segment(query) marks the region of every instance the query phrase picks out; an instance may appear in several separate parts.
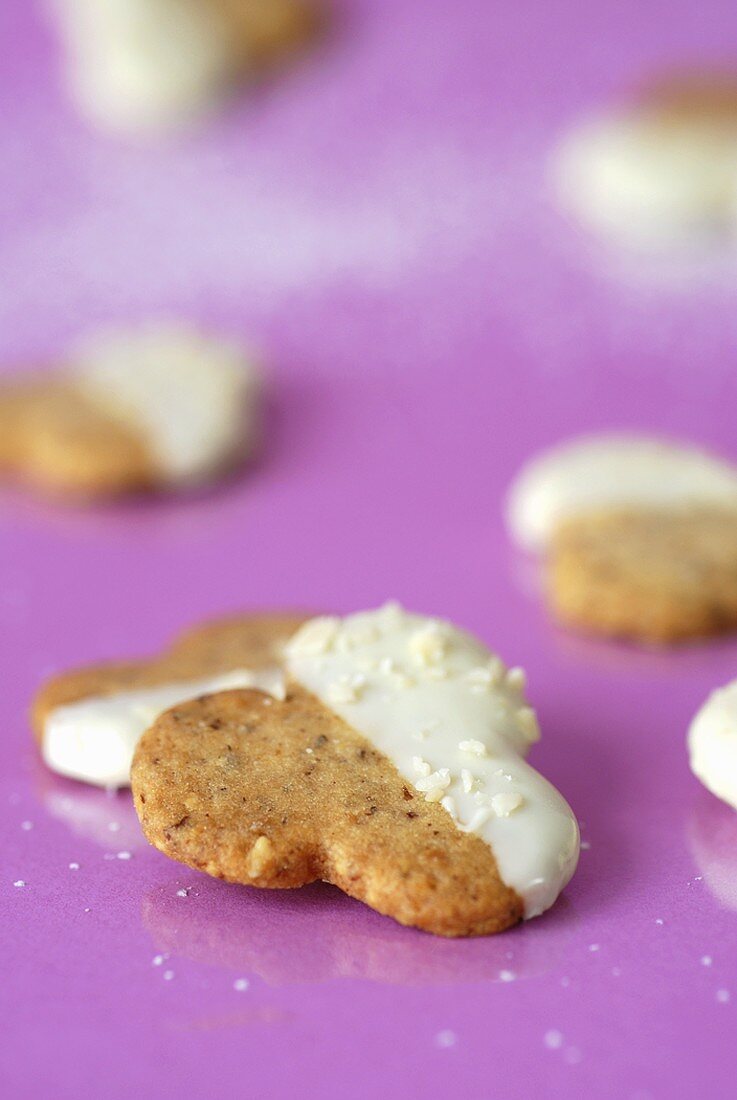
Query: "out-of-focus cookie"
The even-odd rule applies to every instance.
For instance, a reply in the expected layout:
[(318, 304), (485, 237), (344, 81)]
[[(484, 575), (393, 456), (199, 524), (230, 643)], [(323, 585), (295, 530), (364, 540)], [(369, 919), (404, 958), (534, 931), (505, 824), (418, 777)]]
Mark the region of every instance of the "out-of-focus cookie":
[(258, 440), (260, 425), (260, 378), (249, 354), (234, 342), (206, 337), (184, 326), (154, 325), (137, 330), (101, 333), (79, 343), (62, 368), (42, 374), (4, 376), (0, 383), (0, 472), (15, 476), (48, 493), (90, 500), (150, 490), (180, 490), (210, 482), (250, 455)]
[(579, 841), (575, 818), (560, 794), (523, 759), (538, 734), (534, 711), (525, 703), (521, 670), (508, 670), (481, 643), (446, 623), (403, 612), (394, 604), (376, 612), (308, 621), (284, 650), (287, 685), (283, 701), (256, 691), (227, 691), (171, 708), (144, 733), (136, 749), (131, 773), (135, 804), (148, 839), (166, 855), (222, 879), (261, 887), (288, 888), (323, 878), (400, 922), (450, 937), (494, 933), (550, 907), (576, 868)]
[(581, 436), (554, 446), (526, 462), (511, 484), (506, 500), (506, 522), (513, 539), (525, 550), (544, 552), (549, 546), (558, 526), (573, 518), (607, 509), (686, 510), (695, 507), (737, 508), (737, 469), (730, 463), (691, 444), (631, 433), (606, 432)]
[(105, 128), (141, 132), (174, 128), (207, 111), (237, 85), (255, 79), (308, 43), (322, 26), (324, 12), (317, 0), (55, 0), (67, 54), (67, 78), (74, 98), (84, 113)]
[(714, 636), (737, 629), (737, 510), (697, 509), (681, 512), (654, 509), (605, 512), (568, 521), (556, 532), (551, 550), (548, 589), (552, 610), (562, 622), (589, 632), (651, 643), (667, 643)]
[(688, 732), (688, 746), (691, 770), (712, 793), (737, 809), (737, 680), (713, 692), (693, 719)]
[(557, 185), (564, 205), (591, 229), (628, 247), (648, 250), (707, 244), (720, 239), (733, 241), (737, 232), (737, 73), (693, 73), (669, 75), (644, 87), (625, 104), (584, 121), (565, 138), (557, 152), (554, 167)]
[(163, 711), (178, 703), (209, 692), (254, 686), (277, 697), (284, 693), (284, 676), (281, 666), (283, 645), (304, 619), (296, 615), (277, 614), (237, 617), (210, 622), (186, 632), (160, 656), (147, 660), (102, 663), (66, 672), (54, 677), (42, 687), (33, 703), (32, 722), (45, 764), (57, 773), (97, 785), (122, 787), (129, 783), (131, 756), (141, 732)]
[(634, 435), (605, 434), (585, 437), (551, 449), (527, 463), (512, 485), (507, 500), (507, 524), (517, 543), (545, 555), (548, 599), (559, 620), (599, 634), (648, 642), (671, 642), (714, 635), (737, 628), (737, 471), (732, 465), (692, 446)]

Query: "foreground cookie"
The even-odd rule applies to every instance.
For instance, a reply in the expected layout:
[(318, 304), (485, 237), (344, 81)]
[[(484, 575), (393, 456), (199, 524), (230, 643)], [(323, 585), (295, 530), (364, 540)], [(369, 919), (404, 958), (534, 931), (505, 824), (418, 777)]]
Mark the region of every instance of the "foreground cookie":
[(710, 791), (737, 809), (737, 681), (733, 681), (724, 687), (713, 692), (693, 719), (688, 734), (688, 746), (691, 770)]
[(31, 718), (45, 763), (56, 773), (102, 786), (124, 786), (129, 783), (132, 752), (142, 732), (162, 712), (177, 703), (211, 692), (234, 688), (257, 687), (278, 697), (284, 694), (281, 648), (302, 621), (298, 616), (267, 615), (218, 620), (187, 632), (159, 657), (148, 660), (100, 664), (61, 674), (47, 683), (35, 699)]
[(5, 376), (0, 382), (0, 471), (16, 476), (50, 493), (92, 499), (148, 490), (183, 489), (211, 481), (250, 454), (258, 438), (260, 415), (260, 386), (258, 373), (244, 350), (228, 341), (207, 338), (186, 327), (168, 325), (90, 337), (73, 350), (64, 368), (42, 375)]
[(321, 21), (315, 0), (55, 0), (67, 49), (68, 80), (73, 94), (82, 111), (105, 128), (133, 131), (166, 130), (201, 114), (226, 95), (236, 84), (255, 79), (312, 39)]
[(694, 244), (703, 245), (720, 238), (734, 239), (737, 228), (737, 76), (730, 74), (693, 74), (663, 79), (649, 87), (620, 109), (603, 113), (576, 129), (561, 145), (554, 168), (563, 201), (587, 226), (619, 243), (641, 249), (657, 249)]
[(547, 593), (553, 611), (565, 623), (608, 636), (663, 643), (715, 635), (737, 628), (737, 471), (727, 463), (693, 448), (636, 436), (605, 435), (587, 438), (553, 449), (525, 466), (509, 493), (507, 516), (511, 532), (521, 545), (547, 555)]
[(168, 710), (145, 732), (136, 749), (131, 774), (136, 808), (148, 839), (165, 854), (222, 879), (264, 887), (286, 888), (324, 879), (402, 923), (449, 936), (494, 933), (550, 907), (576, 868), (579, 841), (576, 821), (564, 799), (522, 759), (538, 736), (535, 714), (525, 703), (521, 670), (508, 670), (479, 642), (448, 624), (387, 607), (341, 619), (321, 618), (305, 624), (286, 647), (287, 689), (282, 701), (252, 690), (214, 694)]

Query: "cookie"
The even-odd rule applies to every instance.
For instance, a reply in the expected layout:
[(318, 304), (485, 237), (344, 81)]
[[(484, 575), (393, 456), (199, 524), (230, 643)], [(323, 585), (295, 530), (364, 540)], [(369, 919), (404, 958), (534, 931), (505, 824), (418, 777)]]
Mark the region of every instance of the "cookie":
[(286, 692), (280, 701), (255, 690), (221, 692), (169, 709), (143, 734), (136, 749), (131, 774), (135, 805), (148, 840), (168, 856), (221, 879), (261, 887), (288, 888), (323, 879), (401, 923), (450, 937), (494, 933), (549, 909), (575, 869), (579, 844), (576, 820), (562, 796), (523, 760), (538, 732), (534, 713), (524, 700), (522, 670), (509, 670), (477, 640), (447, 624), (388, 605), (378, 611), (308, 621), (285, 648)]
[(693, 445), (632, 433), (607, 432), (582, 436), (551, 448), (527, 462), (512, 483), (506, 502), (506, 522), (512, 538), (525, 550), (544, 552), (549, 546), (559, 524), (589, 512), (625, 508), (687, 509), (693, 507), (737, 508), (737, 470), (735, 466)]
[(308, 43), (320, 28), (323, 12), (316, 0), (78, 0), (57, 0), (56, 8), (66, 52), (67, 79), (74, 99), (85, 115), (105, 128), (134, 132), (172, 129), (210, 110), (238, 84), (255, 79)]
[(175, 704), (204, 693), (228, 688), (256, 686), (279, 697), (284, 692), (284, 678), (280, 667), (282, 646), (304, 619), (294, 615), (260, 615), (217, 620), (188, 631), (159, 657), (131, 662), (112, 662), (76, 669), (53, 678), (39, 692), (32, 706), (32, 724), (46, 765), (59, 774), (103, 786), (126, 786), (129, 782), (132, 753), (139, 736), (158, 714)]
[(737, 809), (737, 680), (713, 692), (694, 717), (688, 732), (688, 747), (691, 770), (709, 791)]
[(569, 521), (561, 527), (553, 541), (548, 578), (548, 594), (553, 611), (562, 622), (591, 633), (649, 643), (670, 643), (715, 636), (737, 629), (737, 510), (696, 509), (687, 511), (630, 510), (606, 512)]
[(697, 245), (702, 247), (719, 240), (734, 241), (737, 224), (737, 73), (694, 73), (668, 76), (646, 87), (622, 107), (602, 112), (579, 125), (564, 140), (555, 157), (554, 172), (562, 203), (588, 227), (619, 244), (642, 251)]
[(190, 489), (216, 479), (250, 455), (258, 439), (260, 415), (260, 378), (246, 351), (227, 341), (207, 338), (185, 326), (159, 325), (128, 332), (102, 333), (89, 337), (71, 352), (64, 367), (44, 374), (5, 376), (0, 382), (0, 470), (51, 494), (82, 500), (108, 498), (134, 492)]
[(694, 447), (638, 436), (604, 434), (585, 438), (554, 448), (528, 463), (513, 483), (507, 499), (507, 524), (512, 535), (521, 546), (545, 555), (547, 598), (553, 612), (564, 624), (606, 636), (651, 643), (668, 643), (720, 634), (737, 628), (737, 471), (729, 464)]

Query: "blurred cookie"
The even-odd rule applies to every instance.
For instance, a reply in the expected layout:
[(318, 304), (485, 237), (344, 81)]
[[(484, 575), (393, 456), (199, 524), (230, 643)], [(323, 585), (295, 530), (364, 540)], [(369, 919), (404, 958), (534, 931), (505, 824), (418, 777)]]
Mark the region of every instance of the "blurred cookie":
[(256, 443), (260, 426), (260, 379), (246, 351), (223, 339), (210, 339), (186, 327), (160, 325), (129, 331), (103, 333), (87, 339), (72, 352), (66, 365), (51, 373), (0, 377), (0, 471), (28, 482), (50, 493), (91, 500), (147, 490), (180, 490), (212, 481), (249, 455)]
[(161, 655), (151, 659), (128, 662), (110, 662), (86, 667), (59, 674), (42, 687), (33, 703), (32, 722), (45, 763), (57, 773), (101, 786), (126, 786), (129, 782), (131, 757), (140, 733), (163, 711), (175, 704), (209, 692), (238, 687), (258, 687), (279, 697), (284, 691), (281, 648), (303, 619), (294, 615), (258, 615), (219, 620), (189, 630)]
[(648, 643), (668, 643), (717, 635), (737, 629), (737, 511), (697, 509), (686, 511), (630, 510), (588, 515), (563, 523), (552, 541), (548, 587), (551, 606), (560, 621), (590, 632)]
[(84, 113), (106, 128), (134, 131), (163, 130), (180, 125), (208, 110), (238, 84), (253, 79), (285, 59), (312, 39), (322, 23), (322, 9), (317, 0), (55, 0), (67, 53), (67, 76), (74, 98)]
[(285, 648), (286, 693), (280, 701), (256, 691), (227, 691), (173, 707), (155, 721), (138, 742), (131, 773), (135, 804), (148, 840), (170, 857), (221, 879), (262, 887), (287, 888), (323, 878), (398, 921), (449, 937), (496, 932), (551, 906), (573, 872), (578, 856), (578, 828), (568, 805), (523, 759), (538, 733), (534, 713), (524, 702), (521, 670), (508, 670), (479, 642), (449, 624), (406, 613), (393, 604), (377, 611), (308, 621)]
[(633, 435), (604, 434), (582, 438), (554, 448), (527, 463), (511, 486), (507, 502), (507, 523), (514, 538), (524, 547), (546, 555), (547, 592), (551, 608), (561, 621), (597, 633), (649, 642), (669, 642), (718, 634), (737, 628), (737, 471), (728, 463), (694, 447)]
[(737, 73), (691, 73), (669, 75), (641, 89), (627, 104), (596, 115), (573, 130), (560, 144), (554, 165), (557, 186), (563, 202), (587, 227), (626, 246), (648, 250), (687, 245), (703, 245), (721, 239), (734, 239), (737, 228)]
[(711, 792), (737, 809), (737, 680), (732, 682), (713, 692), (698, 712), (692, 722), (687, 735), (691, 770)]

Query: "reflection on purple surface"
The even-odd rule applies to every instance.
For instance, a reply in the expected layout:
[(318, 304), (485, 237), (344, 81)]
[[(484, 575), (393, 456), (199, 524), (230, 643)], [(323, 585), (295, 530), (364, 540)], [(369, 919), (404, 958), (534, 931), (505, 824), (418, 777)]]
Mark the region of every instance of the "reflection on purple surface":
[(697, 800), (689, 820), (687, 833), (690, 848), (707, 887), (718, 902), (729, 909), (737, 911), (737, 810), (704, 791)]
[(320, 982), (338, 978), (361, 979), (394, 985), (451, 985), (455, 983), (502, 982), (540, 975), (559, 965), (575, 923), (575, 910), (563, 897), (545, 918), (503, 935), (465, 940), (447, 940), (402, 927), (328, 886), (318, 884), (287, 892), (214, 884), (190, 872), (194, 884), (184, 903), (179, 881), (154, 888), (143, 900), (142, 918), (157, 951), (170, 954), (173, 966), (178, 958), (255, 974), (272, 986)]

